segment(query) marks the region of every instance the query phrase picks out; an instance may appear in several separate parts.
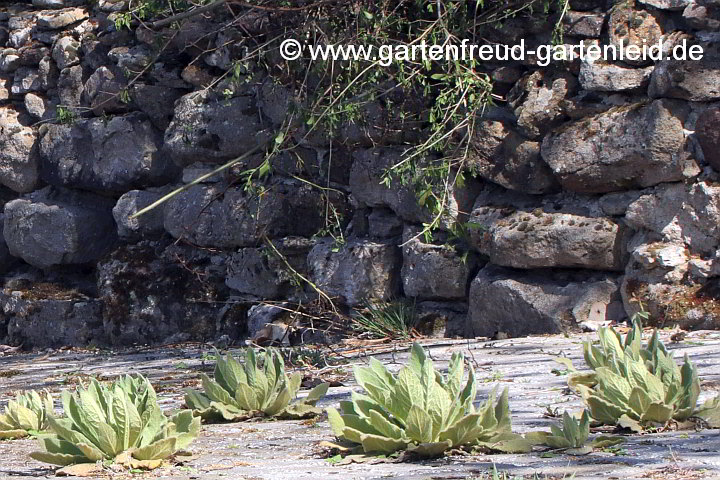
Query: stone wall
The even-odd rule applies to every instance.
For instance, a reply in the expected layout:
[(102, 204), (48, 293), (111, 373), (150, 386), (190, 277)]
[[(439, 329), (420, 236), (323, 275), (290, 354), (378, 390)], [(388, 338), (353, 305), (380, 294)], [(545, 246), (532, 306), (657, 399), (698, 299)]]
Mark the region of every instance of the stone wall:
[[(693, 328), (720, 328), (720, 3), (716, 0), (644, 0), (607, 4), (601, 0), (571, 0), (565, 21), (565, 43), (634, 44), (662, 42), (666, 51), (683, 41), (704, 46), (703, 61), (617, 62), (556, 62), (545, 68), (529, 61), (487, 65), (500, 100), (479, 119), (471, 144), (466, 184), (453, 190), (446, 228), (453, 221), (468, 222), (469, 239), (459, 248), (450, 248), (441, 230), (429, 244), (418, 234), (430, 217), (407, 187), (380, 185), (383, 170), (399, 160), (404, 144), (418, 140), (416, 132), (397, 127), (392, 112), (371, 108), (368, 123), (348, 124), (334, 137), (312, 135), (292, 154), (273, 159), (273, 175), (260, 192), (246, 190), (241, 171), (258, 165), (262, 157), (251, 156), (231, 169), (190, 188), (147, 215), (132, 220), (128, 216), (177, 187), (268, 140), (286, 116), (292, 92), (262, 76), (228, 94), (225, 80), (208, 87), (230, 68), (238, 38), (263, 28), (263, 14), (237, 28), (223, 29), (226, 11), (190, 19), (178, 35), (146, 30), (117, 31), (112, 19), (127, 6), (121, 1), (37, 0), (0, 9), (0, 200), (4, 206), (0, 266), (4, 273), (0, 304), (0, 342), (36, 346), (149, 343), (185, 340), (239, 339), (260, 329), (275, 314), (257, 302), (310, 302), (319, 295), (298, 274), (309, 280), (344, 309), (363, 306), (367, 301), (411, 297), (422, 317), (441, 323), (443, 334), (468, 336), (521, 335), (589, 328), (647, 309), (655, 323)], [(507, 21), (497, 35), (510, 42), (548, 43), (550, 28)], [(329, 211), (336, 212), (345, 245), (325, 236)]]

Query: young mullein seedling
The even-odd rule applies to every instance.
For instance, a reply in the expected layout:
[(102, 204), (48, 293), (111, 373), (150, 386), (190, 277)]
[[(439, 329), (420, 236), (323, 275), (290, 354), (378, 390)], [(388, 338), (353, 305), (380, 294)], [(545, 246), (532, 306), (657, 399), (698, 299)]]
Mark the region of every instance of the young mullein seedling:
[(585, 410), (579, 420), (571, 415), (566, 411), (563, 415), (563, 424), (562, 428), (555, 425), (551, 425), (551, 432), (530, 432), (525, 436), (535, 444), (543, 444), (555, 449), (564, 449), (566, 454), (577, 455), (584, 455), (592, 452), (594, 448), (604, 447), (618, 444), (624, 441), (621, 437), (605, 436), (598, 436), (592, 442), (587, 443), (590, 432), (590, 417), (587, 410)]
[(369, 367), (355, 367), (354, 373), (357, 381), (366, 391), (366, 395), (352, 393), (352, 400), (340, 403), (340, 412), (333, 408), (327, 409), (330, 424), (335, 435), (340, 439), (359, 444), (366, 453), (389, 453), (406, 449), (422, 456), (436, 456), (453, 447), (474, 446), (511, 452), (528, 452), (531, 444), (520, 436), (512, 434), (507, 389), (498, 396), (494, 389), (489, 399), (477, 409), (473, 404), (476, 394), (476, 384), (474, 372), (471, 366), (468, 378), (464, 382), (464, 357), (458, 353), (452, 354), (447, 377), (434, 370), (432, 362), (425, 354), (422, 347), (417, 343), (412, 346), (410, 361), (398, 374), (393, 374), (377, 360), (371, 359)]
[(326, 394), (329, 384), (325, 383), (318, 385), (302, 400), (290, 403), (296, 397), (303, 376), (298, 372), (288, 376), (285, 371), (284, 362), (279, 352), (274, 349), (269, 349), (264, 353), (257, 354), (250, 347), (244, 367), (239, 364), (229, 353), (223, 358), (218, 352), (213, 380), (203, 373), (201, 377), (204, 393), (189, 389), (185, 390), (185, 401), (187, 406), (192, 409), (205, 420), (239, 421), (260, 415), (282, 418), (301, 418), (312, 417), (323, 412), (314, 405)]
[(73, 393), (65, 390), (62, 395), (63, 410), (67, 418), (61, 419), (49, 418), (50, 429), (53, 433), (40, 438), (46, 450), (33, 452), (29, 455), (36, 460), (57, 465), (66, 465), (111, 460), (137, 468), (152, 468), (158, 466), (162, 460), (187, 447), (200, 431), (200, 419), (193, 417), (191, 410), (184, 410), (169, 418), (164, 415), (158, 406), (156, 394), (150, 382), (141, 377), (126, 377), (106, 388), (93, 379), (87, 389), (80, 387)]
[(0, 416), (0, 439), (19, 438), (48, 429), (48, 418), (52, 415), (53, 409), (53, 400), (49, 392), (44, 392), (42, 395), (35, 391), (31, 391), (24, 394), (18, 394), (14, 400), (10, 400), (8, 404), (5, 408), (5, 413)]
[(590, 432), (589, 428), (590, 424), (590, 418), (586, 409), (579, 421), (569, 415), (567, 411), (563, 413), (563, 427), (562, 429), (554, 425), (551, 426), (551, 435), (547, 437), (546, 442), (548, 446), (555, 448), (579, 448), (583, 446), (587, 440)]

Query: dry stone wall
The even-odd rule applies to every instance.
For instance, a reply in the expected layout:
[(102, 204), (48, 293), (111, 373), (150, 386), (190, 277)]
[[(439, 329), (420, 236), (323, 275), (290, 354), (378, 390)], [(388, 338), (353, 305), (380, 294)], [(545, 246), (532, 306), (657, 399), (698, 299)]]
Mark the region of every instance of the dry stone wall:
[[(231, 68), (242, 37), (263, 31), (263, 12), (248, 16), (241, 28), (221, 28), (228, 12), (195, 17), (161, 49), (156, 33), (143, 28), (117, 31), (112, 18), (128, 7), (124, 1), (37, 0), (0, 7), (0, 203), (2, 207), (0, 343), (39, 347), (66, 345), (154, 343), (188, 340), (238, 339), (260, 332), (275, 334), (265, 324), (284, 317), (289, 306), (319, 297), (301, 275), (346, 311), (374, 300), (413, 299), (429, 333), (453, 335), (513, 336), (591, 328), (647, 309), (656, 323), (691, 328), (720, 328), (720, 8), (719, 0), (644, 0), (609, 3), (599, 0), (572, 0), (564, 19), (566, 44), (636, 45), (661, 41), (666, 51), (683, 41), (703, 46), (704, 59), (620, 62), (574, 60), (539, 66), (530, 60), (487, 65), (500, 99), (478, 122), (470, 142), (465, 184), (455, 187), (432, 243), (417, 234), (432, 217), (407, 186), (380, 184), (386, 168), (398, 162), (406, 145), (423, 139), (391, 111), (371, 103), (362, 121), (342, 126), (332, 138), (318, 130), (307, 136), (301, 124), (293, 129), (301, 146), (272, 160), (273, 173), (259, 191), (245, 189), (243, 171), (261, 165), (262, 155), (250, 156), (227, 171), (195, 185), (144, 217), (128, 217), (172, 190), (269, 140), (288, 114), (293, 92), (261, 76), (228, 94), (226, 81), (209, 86)], [(508, 42), (549, 40), (551, 26), (508, 22), (497, 33)], [(445, 244), (455, 221), (472, 226), (461, 249)], [(332, 231), (346, 239), (342, 245), (329, 236)]]

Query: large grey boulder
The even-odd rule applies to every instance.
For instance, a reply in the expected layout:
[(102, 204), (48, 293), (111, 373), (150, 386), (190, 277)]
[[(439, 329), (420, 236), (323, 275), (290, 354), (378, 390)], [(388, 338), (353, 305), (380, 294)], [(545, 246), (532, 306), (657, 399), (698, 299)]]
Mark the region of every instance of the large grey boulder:
[[(400, 181), (396, 179), (389, 188), (382, 183), (383, 176), (388, 169), (402, 160), (403, 149), (388, 147), (386, 148), (375, 148), (355, 151), (353, 155), (354, 160), (350, 172), (349, 184), (353, 199), (362, 206), (371, 207), (388, 207), (399, 217), (408, 222), (419, 223), (432, 221), (433, 217), (429, 210), (419, 207), (417, 198), (411, 186), (402, 185)], [(462, 221), (471, 207), (479, 189), (479, 183), (468, 177), (464, 187), (452, 186), (446, 210), (440, 222), (440, 227), (447, 227), (457, 221)]]
[(476, 257), (470, 253), (464, 257), (450, 245), (436, 245), (424, 243), (421, 237), (417, 237), (419, 230), (413, 227), (406, 227), (403, 237), (403, 261), (401, 274), (404, 296), (425, 299), (440, 299), (449, 300), (462, 299), (466, 297), (470, 276), (476, 266)]
[(683, 10), (687, 6), (693, 3), (692, 0), (637, 0), (642, 4), (649, 5), (649, 6), (664, 10), (676, 11)]
[(634, 68), (613, 64), (606, 63), (601, 61), (592, 61), (586, 60), (581, 63), (579, 75), (579, 80), (583, 89), (593, 91), (604, 91), (608, 92), (623, 91), (645, 88), (648, 84), (654, 67)]
[(147, 344), (177, 339), (207, 341), (227, 334), (231, 340), (236, 340), (246, 332), (247, 305), (229, 301), (229, 291), (224, 284), (227, 254), (177, 245), (169, 245), (160, 241), (142, 240), (136, 244), (121, 246), (102, 259), (97, 265), (97, 285), (99, 297), (103, 304), (103, 330), (109, 343), (116, 345)]
[(164, 203), (138, 217), (131, 218), (132, 215), (158, 200), (169, 191), (168, 187), (151, 190), (132, 190), (122, 195), (118, 200), (112, 211), (113, 217), (117, 225), (118, 237), (128, 240), (161, 235), (164, 231)]
[(111, 248), (116, 239), (116, 231), (111, 212), (113, 201), (90, 193), (73, 192), (46, 187), (20, 199), (13, 200), (5, 205), (4, 235), (11, 255), (21, 258), (31, 265), (42, 268), (63, 264), (81, 264), (97, 260)]
[(573, 96), (577, 89), (578, 83), (575, 76), (567, 72), (555, 73), (544, 71), (536, 71), (518, 81), (507, 96), (517, 118), (517, 125), (521, 133), (531, 139), (538, 139), (565, 120), (565, 107), (566, 99)]
[(43, 79), (38, 69), (29, 67), (19, 67), (14, 73), (14, 81), (11, 89), (11, 93), (17, 96), (25, 94), (29, 92), (34, 92), (43, 90)]
[(6, 103), (10, 97), (10, 91), (11, 79), (6, 76), (0, 75), (0, 104)]
[(470, 143), (467, 165), (472, 171), (483, 178), (498, 184), (506, 188), (533, 194), (547, 193), (559, 189), (559, 183), (555, 178), (552, 171), (541, 157), (540, 152), (540, 143), (525, 138), (518, 133), (506, 121), (478, 119)]
[(31, 93), (27, 93), (24, 98), (24, 103), (25, 109), (28, 113), (35, 121), (44, 120), (50, 120), (54, 118), (54, 112), (51, 111), (51, 106), (46, 99), (38, 95)]
[[(11, 256), (3, 235), (0, 231), (0, 273), (4, 273), (14, 264), (16, 259)], [(4, 221), (4, 215), (0, 213), (0, 221)]]
[(665, 182), (679, 181), (697, 175), (700, 171), (696, 163), (685, 150), (686, 138), (683, 130), (684, 122), (689, 112), (688, 107), (680, 101), (657, 100), (647, 105), (642, 103), (613, 108), (608, 111), (580, 121), (573, 122), (546, 137), (542, 146), (542, 156), (559, 179), (565, 189), (578, 192), (601, 193), (650, 186)]
[(696, 123), (695, 134), (697, 140), (700, 145), (705, 161), (713, 167), (716, 171), (720, 172), (720, 128), (717, 127), (720, 125), (720, 105), (715, 105), (705, 110), (698, 118)]
[(455, 301), (456, 302), (434, 301), (425, 301), (414, 303), (417, 323), (415, 327), (421, 334), (432, 337), (441, 338), (465, 337), (468, 329), (467, 328), (468, 306), (467, 302)]
[(143, 114), (134, 113), (123, 116), (116, 116), (106, 121), (99, 118), (78, 120), (70, 124), (48, 125), (40, 141), (40, 152), (42, 156), (41, 177), (50, 184), (90, 190), (100, 190), (120, 193), (133, 189), (162, 184), (171, 179), (177, 172), (177, 168), (168, 155), (161, 151), (162, 137)]
[(668, 97), (701, 102), (711, 101), (720, 99), (720, 55), (717, 51), (717, 46), (712, 50), (706, 44), (702, 60), (663, 60), (656, 65), (649, 84), (648, 95), (652, 98)]
[(216, 162), (233, 158), (245, 153), (267, 138), (267, 134), (263, 132), (254, 98), (249, 96), (240, 96), (227, 99), (214, 97), (211, 92), (201, 91), (185, 95), (177, 101), (173, 119), (165, 133), (165, 145), (177, 163), (184, 165), (198, 161)]
[(471, 284), (467, 336), (485, 336), (490, 337), (500, 334), (515, 337), (534, 334), (568, 332), (582, 327), (595, 328), (600, 324), (612, 320), (621, 320), (625, 317), (620, 299), (616, 277), (584, 272), (554, 271), (550, 272), (521, 272), (492, 265), (488, 265), (480, 271)]
[(564, 35), (582, 38), (600, 38), (606, 15), (605, 13), (588, 13), (584, 12), (568, 11), (563, 18), (564, 30)]
[[(381, 207), (371, 209), (371, 213), (367, 216), (367, 233), (372, 237), (383, 239), (398, 237), (403, 234), (403, 223), (401, 219), (394, 214), (391, 210)], [(358, 226), (354, 225), (353, 231), (358, 232)], [(352, 222), (355, 224), (355, 216)], [(358, 215), (359, 210), (354, 213)]]
[(101, 66), (93, 72), (84, 84), (83, 95), (86, 101), (91, 107), (94, 115), (99, 116), (111, 113), (123, 113), (128, 111), (129, 107), (128, 103), (129, 99), (123, 97), (123, 91), (127, 91), (128, 81), (118, 67), (109, 68), (105, 66)]
[(717, 303), (720, 271), (720, 259), (718, 249), (720, 245), (720, 188), (708, 182), (699, 182), (691, 185), (677, 184), (659, 186), (639, 198), (629, 206), (626, 216), (627, 222), (639, 231), (630, 243), (631, 259), (626, 268), (622, 291), (626, 311), (631, 315), (643, 309), (650, 313), (652, 321), (659, 325), (678, 325), (682, 328), (716, 329), (720, 327)]
[(70, 36), (64, 36), (56, 41), (52, 51), (52, 57), (55, 61), (57, 66), (61, 71), (65, 68), (78, 64), (80, 60), (79, 54), (80, 44), (77, 40)]
[(625, 227), (608, 218), (596, 218), (566, 213), (545, 212), (541, 207), (531, 211), (514, 211), (510, 214), (504, 207), (478, 206), (473, 212), (471, 220), (480, 230), (478, 234), (472, 236), (474, 246), (482, 253), (488, 256), (491, 262), (497, 265), (524, 269), (550, 267), (583, 268), (598, 270), (622, 271), (627, 257), (625, 249), (627, 240)]
[(307, 261), (311, 278), (318, 288), (333, 298), (337, 298), (341, 303), (351, 306), (357, 306), (373, 300), (388, 300), (394, 298), (399, 292), (399, 278), (398, 273), (402, 258), (399, 248), (394, 245), (363, 240), (353, 240), (343, 246), (337, 247), (331, 239), (319, 242), (310, 252)]
[(700, 30), (705, 30), (711, 32), (716, 32), (720, 27), (720, 13), (717, 12), (717, 6), (707, 5), (701, 5), (700, 3), (690, 2), (682, 12), (682, 16), (688, 26), (693, 29)]
[(312, 246), (312, 240), (297, 237), (290, 237), (273, 241), (274, 246), (282, 256), (277, 255), (270, 246), (243, 248), (232, 254), (228, 259), (225, 283), (228, 287), (243, 294), (250, 295), (264, 299), (273, 299), (288, 298), (304, 288), (303, 282), (292, 270), (302, 275), (307, 275), (307, 256)]
[(31, 192), (38, 184), (38, 168), (39, 160), (36, 135), (34, 129), (25, 125), (30, 121), (23, 121), (23, 116), (11, 106), (0, 107), (0, 184), (20, 193)]
[[(660, 13), (650, 10), (643, 10), (637, 6), (635, 0), (628, 1), (616, 4), (612, 9), (608, 22), (608, 34), (610, 42), (618, 51), (622, 46), (626, 49), (630, 46), (636, 47), (641, 51), (643, 47), (654, 45), (662, 38), (663, 30), (661, 25), (665, 23)], [(625, 63), (632, 65), (648, 65), (652, 63), (652, 59), (646, 57), (638, 56), (638, 58), (626, 58), (620, 59)]]
[(713, 254), (720, 243), (720, 187), (704, 181), (689, 185), (680, 183), (659, 186), (639, 198), (627, 207), (626, 220), (631, 227), (652, 232), (665, 242), (684, 245), (690, 248), (693, 253), (708, 255)]
[(16, 49), (11, 48), (7, 48), (0, 51), (0, 71), (7, 73), (11, 73), (16, 71), (21, 65), (21, 60)]
[[(292, 236), (309, 237), (319, 232), (325, 225), (325, 201), (317, 190), (304, 183), (292, 181), (283, 181), (270, 185), (262, 195), (246, 193), (242, 187), (228, 187), (225, 183), (203, 184), (194, 186), (172, 198), (166, 205), (164, 223), (166, 231), (176, 238), (182, 238), (198, 246), (226, 248), (256, 246), (262, 243), (264, 235), (271, 239)], [(331, 194), (338, 211), (345, 212), (344, 199)]]
[(643, 311), (648, 312), (650, 325), (661, 327), (672, 325), (686, 330), (695, 329), (720, 329), (720, 309), (717, 301), (720, 284), (720, 259), (717, 251), (711, 255), (698, 255), (685, 244), (665, 238), (658, 239), (657, 234), (642, 230), (632, 239), (632, 254), (623, 278), (621, 291), (626, 311), (630, 315)]
[(628, 207), (643, 194), (643, 190), (630, 190), (632, 191), (612, 192), (604, 195), (598, 199), (598, 203), (604, 215), (611, 216), (620, 216), (625, 215)]
[(51, 11), (44, 11), (39, 13), (36, 18), (37, 26), (43, 29), (57, 30), (62, 29), (68, 26), (86, 19), (89, 17), (88, 12), (81, 8), (68, 8), (64, 9)]
[(130, 95), (133, 106), (147, 115), (155, 127), (162, 131), (167, 129), (173, 117), (175, 101), (183, 95), (184, 91), (179, 89), (141, 83), (137, 83), (132, 86)]
[(80, 106), (82, 100), (83, 86), (83, 78), (82, 80), (83, 69), (81, 65), (76, 65), (64, 69), (60, 72), (58, 80), (57, 89), (60, 104), (70, 108)]
[[(338, 139), (340, 143), (348, 145), (370, 147), (378, 145), (403, 145), (420, 144), (424, 140), (422, 128), (426, 120), (426, 112), (422, 95), (409, 92), (402, 92), (396, 91), (391, 94), (394, 103), (389, 107), (384, 101), (377, 100), (360, 103), (359, 121), (344, 122), (338, 133)], [(309, 139), (316, 142), (319, 138), (311, 135)], [(397, 111), (405, 111), (406, 115), (398, 115)], [(319, 129), (317, 133), (327, 134)], [(326, 145), (326, 140), (321, 142)]]
[(77, 298), (57, 299), (51, 298), (43, 299), (29, 298), (21, 291), (0, 292), (0, 306), (8, 321), (7, 342), (13, 345), (22, 345), (25, 349), (38, 348), (85, 347), (90, 344), (101, 345), (105, 342), (102, 321), (102, 305), (98, 300), (75, 294)]
[(146, 45), (137, 45), (131, 47), (125, 46), (121, 46), (113, 48), (109, 51), (107, 56), (112, 62), (122, 69), (129, 71), (131, 74), (136, 75), (152, 63), (153, 57), (153, 52)]

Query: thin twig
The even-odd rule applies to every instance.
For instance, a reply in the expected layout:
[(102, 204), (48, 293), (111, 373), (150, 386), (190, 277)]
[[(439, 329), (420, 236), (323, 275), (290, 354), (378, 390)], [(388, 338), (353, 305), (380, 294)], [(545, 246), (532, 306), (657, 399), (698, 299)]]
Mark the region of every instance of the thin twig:
[(268, 142), (260, 144), (238, 157), (228, 162), (212, 171), (197, 178), (191, 182), (169, 193), (146, 207), (131, 215), (129, 218), (132, 219), (144, 214), (162, 204), (178, 194), (203, 181), (231, 167), (262, 149)]

